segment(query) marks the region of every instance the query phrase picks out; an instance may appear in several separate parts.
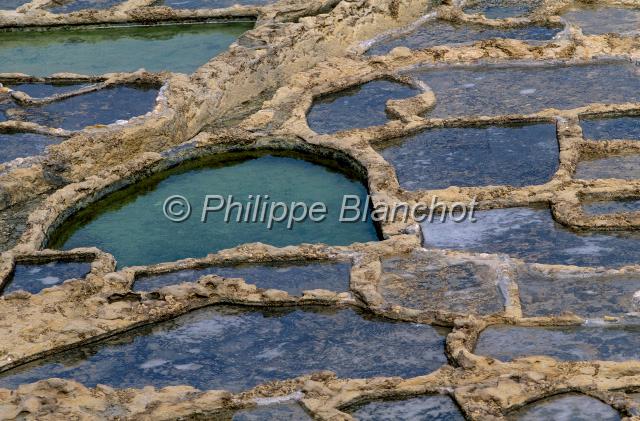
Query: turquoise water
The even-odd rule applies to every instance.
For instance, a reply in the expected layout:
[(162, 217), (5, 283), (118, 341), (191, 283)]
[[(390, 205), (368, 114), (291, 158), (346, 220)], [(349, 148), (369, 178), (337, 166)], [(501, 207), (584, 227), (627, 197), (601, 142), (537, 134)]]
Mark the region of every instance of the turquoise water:
[[(323, 166), (286, 156), (258, 155), (238, 155), (229, 158), (224, 162), (194, 163), (163, 173), (116, 193), (81, 212), (58, 233), (51, 247), (67, 249), (85, 246), (95, 246), (114, 255), (120, 266), (143, 265), (176, 260), (188, 257), (202, 257), (217, 251), (250, 242), (260, 242), (280, 246), (308, 243), (325, 243), (333, 245), (346, 245), (356, 242), (374, 241), (378, 239), (375, 227), (371, 222), (343, 223), (338, 222), (343, 195), (348, 194), (357, 195), (363, 200), (367, 192), (362, 183)], [(286, 203), (303, 202), (310, 206), (315, 202), (325, 202), (328, 213), (326, 219), (320, 222), (306, 221), (294, 225), (290, 231), (285, 222), (277, 223), (269, 230), (266, 223), (236, 223), (237, 209), (230, 213), (230, 223), (224, 223), (224, 211), (209, 214), (206, 224), (201, 222), (202, 209), (205, 195), (234, 196), (234, 201), (247, 204), (249, 195), (269, 195), (269, 199), (262, 202), (281, 201)], [(192, 205), (192, 216), (183, 223), (170, 222), (163, 214), (163, 202), (172, 195), (183, 195)], [(212, 206), (219, 202), (211, 201)]]
[(69, 72), (92, 75), (97, 75), (112, 72), (129, 72), (144, 68), (149, 71), (168, 71), (190, 73), (223, 51), (243, 33), (253, 27), (253, 23), (215, 23), (209, 24), (175, 25), (122, 28), (56, 30), (41, 32), (14, 32), (0, 33), (0, 72), (18, 72), (40, 76), (44, 76), (60, 72)]

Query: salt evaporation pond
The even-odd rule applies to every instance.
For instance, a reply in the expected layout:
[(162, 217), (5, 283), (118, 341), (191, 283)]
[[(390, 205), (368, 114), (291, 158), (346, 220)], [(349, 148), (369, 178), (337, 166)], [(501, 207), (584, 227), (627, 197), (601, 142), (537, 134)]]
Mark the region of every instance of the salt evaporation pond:
[(403, 33), (388, 37), (377, 43), (367, 51), (367, 55), (383, 55), (388, 53), (395, 47), (405, 47), (416, 50), (442, 45), (459, 44), (498, 38), (537, 41), (552, 40), (563, 28), (536, 25), (508, 28), (497, 28), (483, 25), (458, 23), (436, 19), (425, 22), (417, 28), (407, 33)]
[(460, 66), (425, 68), (407, 74), (424, 82), (432, 88), (438, 99), (434, 109), (426, 114), (430, 117), (444, 117), (482, 115), (525, 114), (537, 112), (548, 108), (571, 109), (597, 102), (614, 104), (640, 101), (640, 79), (633, 64), (625, 61), (603, 61), (594, 63), (582, 64), (523, 63), (505, 64), (486, 64), (466, 67)]
[(91, 263), (85, 262), (61, 261), (55, 261), (50, 263), (40, 264), (17, 264), (11, 277), (2, 290), (3, 295), (19, 290), (23, 290), (35, 294), (45, 288), (60, 284), (66, 280), (73, 279), (82, 278), (88, 274), (91, 270)]
[(461, 222), (454, 222), (452, 218), (447, 218), (443, 224), (439, 217), (434, 217), (433, 222), (423, 221), (422, 226), (425, 247), (464, 250), (482, 253), (504, 253), (530, 262), (568, 265), (618, 267), (637, 263), (640, 259), (640, 231), (616, 231), (604, 232), (574, 231), (554, 221), (549, 208), (509, 208), (475, 212), (476, 222), (472, 222), (467, 218)]
[(359, 421), (400, 420), (423, 420), (464, 421), (465, 419), (460, 410), (453, 400), (449, 396), (441, 395), (428, 395), (402, 400), (373, 401), (360, 406), (350, 411), (352, 416)]
[(48, 8), (49, 12), (57, 14), (65, 14), (83, 10), (103, 10), (111, 8), (123, 3), (126, 0), (58, 0), (57, 3), (52, 3), (52, 6)]
[(144, 276), (136, 279), (134, 286), (134, 291), (152, 291), (165, 286), (187, 282), (192, 282), (205, 275), (216, 275), (226, 278), (243, 278), (247, 284), (255, 284), (258, 288), (283, 290), (293, 295), (302, 295), (304, 290), (322, 289), (340, 292), (349, 290), (349, 285), (351, 264), (344, 262), (275, 262), (273, 263), (264, 263), (246, 264), (231, 266), (215, 266), (203, 269), (185, 270), (156, 275)]
[(536, 421), (543, 420), (566, 421), (590, 421), (594, 420), (603, 421), (619, 421), (621, 418), (619, 413), (615, 409), (599, 400), (588, 396), (576, 394), (562, 394), (537, 401), (526, 406), (508, 415), (507, 419), (510, 421)]
[(499, 19), (526, 15), (530, 13), (542, 4), (542, 0), (469, 0), (463, 10), (468, 14), (475, 13), (481, 13), (490, 19)]
[(584, 138), (590, 140), (614, 140), (618, 139), (635, 140), (640, 140), (640, 117), (636, 116), (628, 116), (624, 117), (598, 118), (585, 118), (580, 120), (580, 125), (582, 129)]
[(61, 138), (52, 136), (30, 133), (0, 133), (0, 164), (11, 161), (18, 158), (24, 158), (32, 156), (41, 155), (45, 150), (47, 146), (58, 143), (63, 140)]
[(598, 215), (618, 213), (640, 212), (640, 199), (620, 199), (622, 200), (610, 201), (596, 201), (584, 203), (582, 207), (584, 212), (590, 215)]
[(631, 180), (640, 179), (640, 155), (614, 155), (602, 158), (585, 159), (578, 162), (574, 178), (587, 180), (592, 179), (616, 179)]
[(159, 4), (177, 9), (215, 9), (232, 7), (236, 5), (247, 6), (263, 6), (275, 3), (278, 0), (162, 0)]
[(6, 32), (0, 34), (0, 73), (16, 72), (39, 76), (44, 76), (61, 72), (70, 72), (78, 74), (97, 75), (113, 72), (131, 72), (143, 68), (152, 72), (168, 71), (190, 73), (224, 50), (244, 32), (252, 28), (254, 23), (213, 23), (211, 24), (196, 24), (101, 28), (90, 29), (52, 30), (40, 32), (28, 31)]
[(608, 7), (605, 5), (596, 5), (580, 4), (579, 6), (571, 9), (562, 15), (566, 21), (581, 28), (584, 35), (599, 35), (609, 33), (626, 33), (633, 32), (637, 33), (640, 29), (640, 9), (625, 8), (619, 7)]
[[(368, 191), (360, 181), (321, 165), (286, 156), (246, 154), (222, 157), (212, 160), (196, 161), (156, 175), (130, 187), (115, 193), (80, 212), (55, 235), (49, 247), (66, 249), (95, 246), (114, 255), (119, 266), (142, 265), (173, 261), (189, 257), (203, 257), (210, 253), (252, 242), (260, 242), (277, 246), (297, 245), (303, 243), (325, 243), (331, 245), (348, 245), (355, 242), (377, 241), (378, 237), (375, 226), (371, 221), (351, 223), (339, 223), (340, 209), (344, 195), (358, 195), (363, 204)], [(230, 211), (229, 223), (224, 223), (225, 211), (210, 212), (206, 223), (200, 222), (205, 195), (221, 195), (227, 201), (230, 194), (235, 202), (247, 204), (250, 196), (269, 195), (268, 201), (263, 199), (262, 203), (283, 202), (304, 202), (309, 207), (317, 201), (326, 204), (327, 217), (318, 223), (308, 219), (287, 229), (287, 222), (275, 223), (270, 230), (266, 222), (236, 223), (237, 209)], [(179, 194), (191, 202), (193, 213), (189, 219), (180, 223), (172, 222), (164, 215), (163, 206), (166, 199)], [(211, 206), (221, 203), (213, 200)]]
[(283, 380), (321, 370), (333, 370), (342, 378), (368, 378), (378, 376), (414, 377), (432, 372), (447, 362), (444, 352), (445, 330), (423, 325), (396, 322), (371, 316), (352, 309), (335, 310), (323, 308), (288, 309), (284, 308), (258, 309), (215, 306), (206, 308), (154, 326), (144, 327), (109, 340), (86, 346), (22, 366), (0, 375), (0, 387), (15, 388), (19, 385), (53, 377), (73, 379), (89, 387), (104, 384), (116, 388), (155, 386), (159, 388), (171, 385), (190, 385), (202, 390), (223, 389), (238, 392), (271, 380)]
[(534, 125), (500, 126), (429, 129), (408, 137), (395, 139), (376, 146), (386, 161), (394, 166), (401, 187), (408, 190), (421, 190), (446, 188), (452, 186), (479, 186), (498, 185), (525, 186), (545, 183), (550, 180), (557, 170), (559, 163), (559, 150), (556, 134), (555, 124), (536, 124)]

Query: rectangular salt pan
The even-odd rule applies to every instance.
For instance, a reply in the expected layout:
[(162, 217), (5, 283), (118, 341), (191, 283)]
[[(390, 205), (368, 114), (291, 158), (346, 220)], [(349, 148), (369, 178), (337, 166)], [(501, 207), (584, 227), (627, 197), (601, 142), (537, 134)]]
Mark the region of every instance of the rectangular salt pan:
[(117, 27), (93, 29), (51, 30), (40, 32), (24, 31), (0, 33), (0, 73), (17, 72), (38, 76), (46, 76), (54, 73), (67, 72), (90, 75), (99, 75), (112, 72), (132, 72), (142, 68), (153, 72), (168, 71), (190, 73), (223, 51), (243, 33), (253, 27), (253, 23), (214, 23), (212, 24), (168, 25), (136, 27)]
[(476, 222), (471, 222), (468, 218), (462, 222), (456, 223), (448, 217), (444, 224), (437, 219), (430, 223), (426, 221), (422, 223), (425, 247), (464, 250), (481, 253), (503, 253), (531, 262), (568, 265), (618, 267), (637, 263), (640, 259), (640, 232), (634, 231), (589, 232), (574, 231), (554, 221), (549, 208), (510, 208), (475, 212)]
[(350, 309), (307, 308), (303, 309), (273, 308), (265, 310), (217, 306), (199, 310), (176, 319), (136, 330), (103, 342), (87, 346), (19, 367), (0, 375), (0, 387), (14, 388), (18, 385), (52, 377), (73, 379), (89, 387), (104, 384), (117, 388), (154, 386), (159, 388), (171, 385), (190, 385), (202, 390), (222, 389), (238, 392), (272, 380), (283, 380), (321, 370), (333, 370), (340, 377), (365, 378), (379, 376), (393, 376), (412, 377), (429, 373), (447, 362), (444, 352), (445, 331), (430, 326), (389, 321)]
[(83, 278), (91, 271), (91, 264), (84, 262), (68, 262), (61, 261), (45, 264), (17, 264), (11, 278), (2, 290), (3, 295), (19, 290), (23, 290), (35, 294), (46, 288), (63, 283), (65, 280)]
[(636, 9), (616, 7), (608, 7), (600, 5), (593, 6), (585, 5), (581, 5), (580, 7), (571, 9), (561, 16), (570, 23), (580, 28), (585, 35), (599, 35), (609, 33), (637, 33), (640, 28), (640, 9)]
[(586, 118), (580, 120), (580, 125), (582, 129), (584, 138), (588, 140), (640, 140), (640, 116), (631, 116), (627, 117), (597, 118)]
[(206, 275), (216, 275), (226, 278), (243, 278), (247, 284), (254, 284), (260, 288), (267, 289), (276, 289), (283, 290), (293, 295), (302, 295), (304, 290), (323, 289), (340, 292), (349, 290), (349, 282), (351, 265), (347, 263), (281, 262), (267, 263), (246, 264), (235, 266), (216, 266), (203, 269), (187, 270), (138, 278), (134, 286), (135, 291), (151, 291), (169, 285), (195, 281), (199, 278)]
[(382, 40), (367, 51), (367, 55), (382, 55), (387, 54), (396, 47), (406, 47), (414, 50), (430, 48), (435, 46), (468, 43), (483, 40), (498, 38), (538, 41), (550, 40), (560, 32), (561, 28), (555, 28), (537, 25), (511, 28), (496, 28), (489, 26), (470, 24), (459, 24), (437, 19), (428, 21), (409, 33), (404, 33)]
[(635, 68), (631, 63), (623, 61), (603, 61), (589, 64), (555, 64), (482, 65), (470, 67), (457, 67), (425, 69), (411, 72), (410, 75), (424, 82), (432, 88), (437, 98), (435, 109), (428, 113), (427, 117), (445, 117), (483, 115), (526, 114), (538, 112), (547, 108), (570, 109), (584, 106), (591, 103), (607, 103), (614, 104), (640, 101), (640, 79)]
[(584, 212), (590, 215), (597, 215), (623, 213), (640, 212), (640, 199), (623, 199), (615, 201), (600, 201), (588, 202), (583, 205)]
[(638, 352), (640, 345), (640, 326), (608, 326), (604, 327), (588, 326), (550, 327), (490, 326), (481, 333), (474, 353), (498, 359), (502, 361), (510, 361), (517, 358), (543, 355), (566, 361), (610, 360), (615, 361), (638, 360), (640, 356)]
[(599, 158), (579, 161), (574, 178), (587, 180), (594, 179), (616, 179), (631, 180), (640, 179), (640, 155), (622, 155), (618, 156), (612, 156), (604, 158)]
[(30, 133), (0, 133), (0, 163), (5, 163), (18, 158), (23, 158), (40, 155), (44, 153), (47, 146), (59, 143), (63, 139), (56, 137)]
[(559, 164), (559, 149), (554, 125), (550, 124), (517, 126), (493, 126), (481, 128), (450, 128), (426, 130), (410, 137), (397, 139), (377, 147), (387, 162), (394, 166), (401, 187), (407, 190), (423, 190), (447, 188), (451, 186), (477, 186), (500, 185), (523, 186), (547, 183), (556, 172)]
[(640, 274), (636, 275), (603, 276), (593, 275), (570, 275), (560, 276), (546, 275), (533, 270), (520, 269), (518, 273), (517, 279), (521, 304), (524, 315), (528, 317), (539, 316), (550, 316), (559, 315), (565, 312), (571, 312), (584, 318), (601, 318), (607, 316), (621, 316), (627, 313), (640, 310), (634, 303), (633, 295), (640, 290)]

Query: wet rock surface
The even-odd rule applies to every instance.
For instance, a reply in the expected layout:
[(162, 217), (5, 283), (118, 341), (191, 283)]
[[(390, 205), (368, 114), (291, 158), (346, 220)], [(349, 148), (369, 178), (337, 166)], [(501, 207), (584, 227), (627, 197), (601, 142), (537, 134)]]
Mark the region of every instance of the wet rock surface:
[(637, 246), (640, 237), (636, 231), (586, 232), (572, 230), (554, 221), (549, 209), (541, 208), (514, 208), (486, 211), (475, 212), (476, 223), (467, 219), (461, 222), (455, 222), (453, 218), (447, 218), (443, 224), (439, 218), (434, 218), (432, 222), (426, 221), (422, 223), (425, 247), (433, 247), (480, 252), (503, 253), (531, 262), (568, 265), (617, 267), (632, 264), (638, 261)]
[(535, 10), (538, 7), (542, 5), (542, 0), (527, 0), (523, 1), (505, 0), (475, 0), (468, 2), (469, 5), (464, 8), (466, 13), (481, 13), (490, 19), (497, 19), (520, 16), (528, 14)]
[(466, 43), (497, 38), (503, 38), (534, 41), (552, 40), (562, 29), (558, 27), (540, 26), (528, 26), (502, 29), (483, 25), (458, 23), (441, 20), (429, 20), (418, 28), (406, 34), (396, 34), (375, 44), (372, 48), (367, 51), (367, 55), (382, 55), (387, 54), (396, 47), (405, 47), (417, 50), (442, 45)]
[(622, 33), (633, 32), (637, 33), (640, 27), (640, 9), (625, 8), (619, 7), (608, 7), (600, 5), (582, 5), (581, 3), (580, 7), (571, 9), (562, 15), (568, 22), (579, 27), (584, 34), (589, 35), (597, 35), (609, 33)]
[(64, 282), (65, 280), (83, 278), (91, 271), (91, 264), (83, 262), (54, 262), (56, 261), (45, 264), (17, 264), (12, 275), (2, 289), (2, 293), (6, 295), (12, 292), (20, 290), (26, 291), (32, 293), (37, 293), (41, 290)]
[(519, 186), (543, 184), (551, 179), (558, 167), (559, 150), (553, 125), (533, 125), (529, 126), (492, 126), (480, 128), (449, 128), (428, 130), (408, 138), (396, 140), (377, 146), (385, 160), (394, 166), (401, 187), (410, 190), (446, 188), (450, 186), (472, 186), (505, 185)]
[(591, 140), (606, 140), (623, 139), (640, 140), (640, 117), (635, 117), (625, 117), (598, 119), (583, 119), (580, 122), (584, 137)]
[(575, 108), (595, 102), (614, 104), (639, 100), (636, 88), (640, 88), (640, 80), (635, 73), (633, 65), (623, 62), (604, 62), (596, 64), (572, 65), (561, 65), (511, 66), (489, 65), (467, 68), (427, 69), (411, 74), (432, 88), (438, 98), (447, 98), (447, 101), (437, 101), (435, 108), (426, 115), (433, 117), (447, 117), (477, 115), (524, 114), (533, 113), (547, 108), (568, 109)]
[(143, 276), (137, 279), (134, 285), (134, 291), (151, 291), (165, 286), (187, 282), (192, 282), (203, 276), (212, 274), (228, 278), (243, 278), (247, 283), (254, 284), (259, 288), (284, 290), (292, 295), (302, 295), (304, 290), (322, 289), (340, 292), (349, 290), (349, 281), (351, 265), (348, 263), (280, 262), (265, 264), (248, 264), (233, 266), (220, 266), (194, 270), (186, 270), (157, 275)]
[(6, 134), (0, 133), (0, 163), (11, 161), (18, 158), (23, 158), (40, 155), (44, 152), (47, 146), (61, 142), (63, 140), (52, 136), (30, 133), (12, 133)]
[(578, 179), (607, 179), (611, 178), (629, 180), (640, 179), (640, 155), (621, 155), (617, 156), (612, 156), (604, 158), (596, 158), (584, 160), (579, 162), (576, 171), (575, 177)]
[[(340, 377), (358, 377), (393, 376), (411, 377), (431, 372), (447, 362), (444, 353), (444, 332), (427, 325), (406, 324), (375, 318), (352, 310), (308, 309), (290, 309), (256, 310), (237, 308), (211, 307), (156, 326), (142, 329), (113, 339), (19, 368), (0, 376), (0, 386), (11, 387), (51, 377), (75, 379), (86, 385), (106, 384), (117, 388), (189, 384), (202, 390), (221, 389), (240, 391), (271, 380), (282, 380), (321, 370), (334, 370)], [(389, 351), (394, 353), (394, 359), (384, 358)]]
[[(614, 326), (537, 327), (491, 326), (482, 332), (474, 352), (479, 355), (484, 355), (504, 361), (508, 361), (529, 356), (547, 356), (566, 361), (610, 360), (615, 361), (638, 360), (638, 326)], [(512, 346), (517, 343), (517, 347)]]
[(530, 421), (551, 418), (560, 421), (587, 421), (596, 418), (600, 420), (613, 421), (621, 420), (620, 414), (610, 406), (594, 398), (588, 396), (575, 394), (562, 394), (535, 402), (515, 412), (508, 417), (509, 420)]
[(640, 275), (589, 275), (585, 274), (569, 276), (546, 274), (541, 273), (532, 269), (522, 268), (518, 274), (519, 295), (523, 313), (526, 317), (539, 316), (549, 316), (558, 315), (564, 312), (571, 312), (585, 318), (601, 318), (607, 316), (621, 316), (625, 314), (638, 311), (635, 295), (640, 289)]
[(387, 101), (393, 99), (402, 99), (418, 95), (419, 91), (402, 83), (389, 80), (377, 80), (371, 82), (316, 99), (307, 116), (308, 123), (311, 129), (319, 133), (331, 133), (343, 130), (385, 124), (389, 118), (386, 109)]
[(477, 263), (453, 263), (441, 256), (433, 255), (425, 251), (415, 251), (411, 255), (388, 258), (382, 261), (382, 274), (379, 287), (382, 295), (388, 302), (406, 307), (427, 310), (443, 310), (463, 314), (489, 314), (501, 312), (505, 303), (500, 291), (499, 275), (494, 267)]
[(389, 401), (377, 401), (365, 404), (358, 408), (351, 411), (355, 419), (363, 421), (368, 420), (399, 419), (430, 420), (439, 420), (462, 421), (464, 418), (459, 409), (451, 398), (447, 396), (439, 396), (435, 395), (417, 397), (405, 400)]

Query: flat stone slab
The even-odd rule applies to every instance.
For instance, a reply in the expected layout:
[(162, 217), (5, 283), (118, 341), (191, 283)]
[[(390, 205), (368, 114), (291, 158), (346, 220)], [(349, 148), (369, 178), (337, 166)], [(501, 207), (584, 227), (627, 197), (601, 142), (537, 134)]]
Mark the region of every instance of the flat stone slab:
[(252, 284), (264, 289), (277, 289), (285, 291), (292, 295), (302, 295), (304, 290), (323, 289), (338, 292), (349, 291), (349, 285), (351, 264), (344, 262), (279, 262), (267, 264), (246, 264), (235, 266), (218, 266), (195, 270), (187, 270), (143, 277), (135, 280), (134, 291), (151, 291), (170, 285), (195, 281), (199, 278), (206, 275), (216, 275), (227, 278), (243, 278), (247, 283)]
[(427, 395), (404, 400), (374, 401), (360, 406), (351, 410), (351, 415), (356, 419), (360, 421), (401, 420), (432, 420), (463, 421), (465, 419), (460, 410), (453, 400), (449, 396), (441, 395)]
[(388, 303), (416, 309), (434, 311), (438, 310), (464, 314), (479, 314), (484, 315), (502, 312), (504, 308), (504, 300), (499, 289), (496, 268), (480, 262), (466, 262), (454, 263), (431, 252), (418, 250), (409, 255), (386, 258), (382, 262), (382, 275), (379, 287), (380, 292)]
[(442, 117), (517, 114), (527, 114), (541, 111), (548, 108), (571, 109), (597, 102), (614, 104), (640, 101), (640, 80), (632, 63), (621, 61), (604, 61), (596, 63), (571, 65), (541, 63), (507, 65), (501, 64), (487, 64), (467, 67), (427, 68), (408, 73), (430, 86), (436, 95), (437, 101), (434, 109), (427, 113), (427, 117)]
[(568, 265), (616, 267), (637, 263), (640, 259), (640, 233), (635, 231), (586, 232), (572, 230), (554, 221), (549, 208), (509, 208), (475, 212), (476, 222), (471, 222), (468, 218), (458, 224), (448, 217), (444, 224), (435, 216), (432, 222), (425, 221), (421, 223), (424, 239), (424, 246), (428, 248), (437, 248), (463, 250), (481, 253), (504, 253), (531, 262)]
[(271, 308), (263, 310), (243, 307), (211, 306), (157, 325), (144, 327), (103, 342), (82, 347), (19, 367), (0, 375), (0, 386), (14, 388), (18, 385), (52, 377), (74, 379), (89, 387), (104, 384), (117, 388), (153, 386), (188, 385), (204, 390), (223, 389), (238, 392), (272, 380), (282, 380), (322, 370), (333, 370), (342, 378), (366, 378), (378, 376), (393, 376), (412, 377), (429, 373), (447, 362), (444, 351), (445, 330), (425, 325), (395, 322), (351, 309), (303, 308)]
[(584, 35), (599, 35), (609, 33), (628, 33), (633, 32), (637, 33), (640, 29), (640, 9), (636, 9), (617, 7), (608, 7), (604, 5), (594, 5), (580, 4), (580, 6), (570, 9), (561, 16), (570, 23), (581, 28)]
[(142, 68), (154, 72), (169, 71), (187, 73), (191, 73), (215, 56), (224, 51), (244, 32), (253, 28), (254, 23), (214, 23), (210, 24), (192, 24), (104, 28), (94, 29), (50, 30), (39, 32), (20, 31), (0, 33), (0, 73), (19, 72), (37, 76), (47, 76), (54, 73), (69, 72), (88, 75), (100, 75), (113, 72), (133, 72)]
[(461, 24), (437, 19), (427, 21), (411, 32), (398, 34), (384, 39), (377, 43), (367, 51), (367, 55), (386, 55), (394, 48), (401, 46), (416, 50), (442, 45), (461, 44), (484, 40), (499, 38), (533, 41), (543, 41), (553, 39), (563, 28), (535, 25), (510, 28), (497, 28), (489, 26), (470, 24)]
[(520, 187), (530, 185), (544, 184), (552, 178), (559, 166), (559, 151), (555, 126), (551, 124), (534, 124), (536, 125), (492, 126), (477, 128), (447, 128), (426, 130), (407, 138), (397, 139), (377, 147), (384, 158), (393, 165), (402, 188), (409, 190), (425, 190), (446, 188), (452, 186), (473, 186), (508, 185)]
[(530, 13), (542, 4), (542, 0), (470, 0), (464, 10), (465, 12), (470, 14), (475, 13), (481, 13), (490, 19), (497, 19), (521, 16), (526, 15)]
[(507, 418), (510, 421), (537, 421), (544, 420), (567, 421), (590, 421), (594, 420), (609, 421), (617, 421), (621, 419), (620, 415), (615, 409), (599, 400), (585, 395), (573, 394), (562, 394), (537, 401), (522, 408), (510, 414)]
[(589, 140), (612, 140), (617, 139), (636, 140), (640, 140), (640, 117), (619, 117), (615, 118), (587, 119), (580, 119), (580, 124), (582, 128), (584, 137)]
[(546, 275), (532, 269), (519, 268), (517, 279), (522, 309), (525, 316), (552, 316), (570, 312), (585, 318), (600, 318), (606, 316), (621, 316), (627, 313), (640, 311), (634, 303), (633, 295), (640, 290), (640, 275), (603, 276), (582, 274), (555, 276)]
[(509, 361), (522, 357), (543, 355), (566, 361), (608, 360), (613, 361), (640, 360), (640, 326), (581, 326), (559, 327), (525, 327), (498, 325), (489, 327), (481, 333), (474, 352), (479, 355), (487, 356), (504, 361)]
[(631, 180), (640, 179), (640, 155), (620, 155), (618, 156), (612, 156), (605, 158), (600, 158), (580, 161), (577, 166), (574, 178), (587, 180), (592, 179), (618, 179)]
[(46, 288), (63, 283), (65, 280), (83, 278), (91, 271), (91, 263), (83, 262), (74, 262), (57, 261), (44, 264), (17, 264), (12, 275), (2, 290), (3, 296), (18, 290), (23, 290), (35, 294)]
[(400, 99), (412, 97), (420, 94), (421, 92), (407, 85), (393, 81), (382, 79), (369, 82), (359, 86), (317, 98), (314, 102), (307, 116), (307, 120), (310, 128), (318, 133), (332, 133), (340, 131), (386, 124), (389, 118), (386, 112), (386, 102), (391, 99)]

